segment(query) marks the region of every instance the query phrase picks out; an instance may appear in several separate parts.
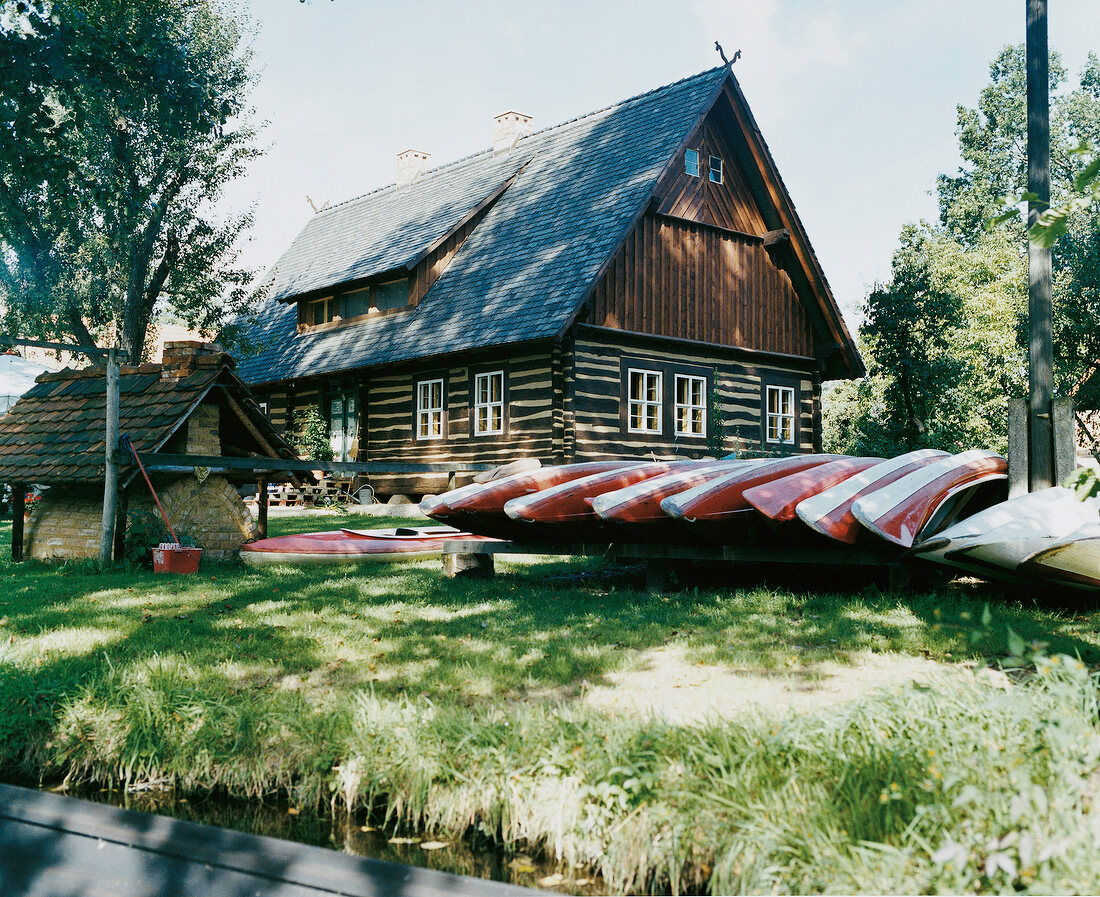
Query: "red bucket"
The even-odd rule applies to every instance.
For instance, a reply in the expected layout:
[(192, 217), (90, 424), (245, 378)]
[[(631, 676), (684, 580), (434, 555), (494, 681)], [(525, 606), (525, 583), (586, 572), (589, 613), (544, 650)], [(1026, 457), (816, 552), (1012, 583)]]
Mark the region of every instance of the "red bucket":
[(202, 553), (202, 548), (183, 547), (178, 543), (162, 543), (152, 550), (154, 572), (161, 573), (169, 573), (192, 574), (198, 572)]

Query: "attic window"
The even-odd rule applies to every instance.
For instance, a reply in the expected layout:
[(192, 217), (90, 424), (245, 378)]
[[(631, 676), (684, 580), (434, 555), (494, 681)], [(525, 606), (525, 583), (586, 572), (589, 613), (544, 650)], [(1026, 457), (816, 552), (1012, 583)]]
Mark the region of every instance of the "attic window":
[(409, 278), (402, 278), (371, 285), (320, 299), (303, 301), (299, 305), (299, 329), (309, 329), (324, 325), (363, 320), (375, 314), (407, 308), (409, 300)]
[(687, 175), (694, 177), (700, 177), (700, 155), (699, 150), (689, 149), (685, 151), (685, 171)]
[(722, 158), (713, 155), (709, 157), (709, 180), (714, 183), (723, 184), (723, 162)]

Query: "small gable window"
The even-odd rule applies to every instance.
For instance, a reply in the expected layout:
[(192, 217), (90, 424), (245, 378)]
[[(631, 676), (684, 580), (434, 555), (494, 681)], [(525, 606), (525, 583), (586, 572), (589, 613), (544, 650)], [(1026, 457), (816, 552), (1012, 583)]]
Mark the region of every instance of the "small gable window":
[(698, 376), (675, 374), (675, 428), (677, 436), (705, 437), (706, 425), (705, 397), (706, 391), (706, 378)]
[(328, 323), (334, 320), (337, 315), (337, 303), (334, 297), (325, 297), (308, 303), (306, 307), (306, 323), (312, 326)]
[(657, 371), (630, 369), (628, 373), (628, 431), (638, 433), (661, 434), (662, 383), (662, 373)]
[(724, 167), (722, 158), (713, 155), (709, 157), (709, 180), (714, 183), (723, 184)]
[(767, 385), (766, 393), (766, 428), (765, 437), (767, 443), (793, 444), (795, 440), (795, 391), (793, 387)]
[(376, 285), (373, 289), (373, 308), (379, 311), (387, 311), (407, 307), (409, 299), (409, 284), (408, 279), (400, 279)]
[(409, 278), (403, 278), (376, 284), (319, 299), (302, 301), (299, 306), (299, 329), (308, 329), (323, 325), (364, 319), (372, 315), (407, 308), (409, 300)]
[(475, 375), (474, 394), (474, 436), (482, 436), (504, 434), (504, 371), (487, 372)]
[(416, 388), (416, 439), (421, 440), (441, 439), (443, 435), (444, 401), (444, 379), (418, 381)]
[(689, 149), (685, 151), (685, 171), (687, 175), (694, 177), (700, 177), (700, 155), (699, 150)]

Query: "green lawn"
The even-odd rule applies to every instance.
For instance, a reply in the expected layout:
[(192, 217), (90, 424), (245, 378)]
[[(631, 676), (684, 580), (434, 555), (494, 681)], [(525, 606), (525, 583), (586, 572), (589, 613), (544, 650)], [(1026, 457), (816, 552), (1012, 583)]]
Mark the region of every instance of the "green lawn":
[[(520, 849), (543, 851), (599, 870), (611, 889), (753, 891), (1095, 890), (1100, 887), (1100, 819), (1091, 809), (1100, 773), (1100, 745), (1089, 669), (1100, 665), (1097, 612), (1046, 609), (970, 585), (898, 596), (869, 586), (828, 593), (757, 583), (692, 588), (661, 597), (643, 592), (640, 571), (597, 561), (500, 560), (493, 581), (443, 581), (437, 561), (340, 569), (209, 567), (196, 577), (159, 576), (141, 570), (100, 575), (89, 565), (0, 564), (0, 765), (7, 777), (130, 782), (169, 779), (184, 791), (216, 789), (250, 797), (282, 793), (301, 806), (335, 800), (452, 835), (474, 828)], [(765, 710), (695, 725), (674, 725), (656, 716), (611, 717), (586, 703), (586, 695), (651, 662), (655, 651), (676, 651), (692, 663), (770, 678), (819, 676), (822, 669), (863, 664), (869, 654), (981, 665), (1006, 653), (1006, 626), (1063, 660), (1017, 682), (959, 671), (939, 684), (898, 687), (810, 713), (771, 715)], [(328, 528), (395, 525), (376, 517), (271, 518), (272, 534)], [(985, 602), (992, 602), (992, 624), (979, 625)]]

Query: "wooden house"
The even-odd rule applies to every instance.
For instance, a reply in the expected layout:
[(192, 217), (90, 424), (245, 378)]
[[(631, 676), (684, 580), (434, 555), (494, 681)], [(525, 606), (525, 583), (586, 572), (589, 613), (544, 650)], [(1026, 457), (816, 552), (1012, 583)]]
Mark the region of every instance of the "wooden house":
[[(240, 360), (239, 371), (278, 426), (288, 427), (309, 406), (321, 409), (337, 457), (359, 461), (502, 462), (530, 455), (550, 464), (617, 457), (699, 457), (720, 452), (809, 452), (819, 447), (821, 381), (862, 376), (864, 368), (808, 239), (734, 75), (722, 66), (544, 130), (532, 131), (529, 117), (511, 111), (496, 118), (493, 148), (436, 168), (426, 168), (428, 154), (409, 150), (399, 156), (397, 183), (317, 213), (269, 272), (265, 301), (247, 335), (255, 350)], [(380, 492), (440, 489), (439, 479), (375, 483)]]

